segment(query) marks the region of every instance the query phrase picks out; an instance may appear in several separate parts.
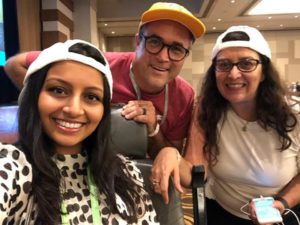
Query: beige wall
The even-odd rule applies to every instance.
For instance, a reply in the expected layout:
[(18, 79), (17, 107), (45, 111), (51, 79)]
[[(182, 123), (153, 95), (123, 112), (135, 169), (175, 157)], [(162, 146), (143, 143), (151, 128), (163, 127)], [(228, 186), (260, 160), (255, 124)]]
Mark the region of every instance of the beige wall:
[[(293, 81), (300, 81), (300, 77), (298, 73), (300, 73), (300, 30), (290, 30), (286, 31), (282, 30), (283, 31), (264, 31), (262, 32), (271, 47), (272, 55), (272, 59), (283, 79), (288, 85)], [(193, 46), (191, 53), (186, 60), (182, 71), (181, 76), (189, 82), (193, 87), (195, 91), (198, 91), (200, 82), (201, 82), (203, 77), (211, 62), (210, 58), (212, 49), (216, 39), (219, 34), (214, 33), (204, 35), (201, 39), (197, 40)], [(123, 50), (129, 51), (134, 49), (134, 45), (130, 46), (132, 42), (127, 38), (117, 37), (119, 38), (107, 38), (106, 40), (108, 48), (106, 49), (109, 51), (118, 51)]]
[(124, 52), (133, 51), (135, 48), (135, 39), (131, 36), (125, 37), (126, 36), (122, 37), (112, 37), (108, 39), (107, 40), (106, 47), (107, 45), (107, 51), (120, 52)]

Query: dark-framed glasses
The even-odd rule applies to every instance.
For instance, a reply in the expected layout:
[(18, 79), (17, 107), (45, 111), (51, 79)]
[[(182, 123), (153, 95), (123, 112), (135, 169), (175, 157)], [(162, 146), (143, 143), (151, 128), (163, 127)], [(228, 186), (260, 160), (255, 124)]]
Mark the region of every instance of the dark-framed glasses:
[(257, 68), (258, 64), (261, 64), (262, 62), (262, 61), (255, 59), (243, 59), (235, 63), (234, 63), (229, 60), (226, 59), (222, 60), (218, 60), (214, 63), (215, 69), (216, 71), (221, 72), (229, 72), (232, 70), (233, 66), (237, 66), (238, 69), (242, 72), (251, 72), (255, 70)]
[(139, 35), (145, 39), (145, 49), (151, 54), (157, 54), (162, 51), (163, 47), (167, 47), (168, 51), (168, 55), (170, 60), (173, 61), (180, 61), (184, 59), (189, 53), (189, 50), (183, 47), (182, 45), (178, 44), (171, 44), (171, 45), (164, 43), (162, 39), (156, 36), (146, 36), (142, 34)]

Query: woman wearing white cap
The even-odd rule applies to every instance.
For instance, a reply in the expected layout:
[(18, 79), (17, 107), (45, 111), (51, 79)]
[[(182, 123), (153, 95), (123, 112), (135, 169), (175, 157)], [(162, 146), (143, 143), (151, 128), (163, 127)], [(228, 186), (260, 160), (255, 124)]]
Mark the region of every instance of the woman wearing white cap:
[(0, 224), (98, 224), (156, 224), (156, 216), (149, 196), (144, 190), (140, 172), (129, 160), (108, 149), (110, 114), (110, 101), (112, 93), (112, 78), (108, 63), (101, 53), (95, 46), (80, 40), (71, 40), (63, 43), (58, 43), (44, 50), (29, 68), (24, 81), (24, 87), (19, 98), (19, 141), (15, 146), (0, 144)]
[[(250, 203), (250, 208), (244, 207), (253, 199), (262, 196), (275, 198), (274, 206), (283, 213), (286, 208), (299, 207), (300, 199), (300, 136), (299, 113), (289, 106), (284, 85), (280, 82), (280, 78), (271, 61), (271, 53), (267, 42), (257, 29), (246, 26), (233, 26), (220, 35), (217, 40), (212, 52), (212, 64), (206, 74), (196, 109), (184, 159), (178, 160), (176, 149), (172, 148), (164, 148), (156, 159), (152, 175), (154, 180), (161, 183), (156, 186), (156, 191), (161, 192), (167, 202), (168, 198), (166, 190), (168, 175), (173, 172), (174, 180), (178, 190), (182, 190), (180, 184), (189, 187), (191, 183), (191, 173), (192, 165), (204, 164), (206, 169), (207, 182), (205, 186), (208, 225), (226, 224), (231, 225), (235, 224), (242, 225), (257, 223), (256, 215)], [(290, 212), (289, 217), (283, 216), (285, 224), (299, 224)]]

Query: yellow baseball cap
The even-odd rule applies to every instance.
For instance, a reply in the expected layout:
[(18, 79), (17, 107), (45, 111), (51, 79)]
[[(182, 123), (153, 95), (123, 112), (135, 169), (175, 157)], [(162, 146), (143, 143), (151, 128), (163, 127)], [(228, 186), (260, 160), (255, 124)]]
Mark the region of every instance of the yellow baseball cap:
[(205, 25), (189, 11), (187, 9), (180, 5), (175, 3), (163, 2), (157, 2), (152, 5), (148, 10), (143, 13), (139, 27), (139, 28), (145, 24), (151, 22), (161, 20), (171, 20), (179, 23), (186, 27), (193, 35), (195, 39), (200, 37), (205, 33), (206, 29)]

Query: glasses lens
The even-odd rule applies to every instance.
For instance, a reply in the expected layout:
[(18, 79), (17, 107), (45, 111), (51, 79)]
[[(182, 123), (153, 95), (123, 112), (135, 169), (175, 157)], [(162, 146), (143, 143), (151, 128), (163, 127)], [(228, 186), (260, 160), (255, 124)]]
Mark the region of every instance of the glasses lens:
[(150, 37), (145, 40), (145, 46), (148, 52), (149, 51), (151, 53), (155, 54), (159, 52), (162, 48), (163, 47), (163, 43), (162, 40), (156, 37)]
[(233, 66), (233, 65), (230, 61), (226, 60), (219, 60), (221, 61), (216, 61), (215, 68), (217, 71), (222, 72), (227, 72), (231, 70)]
[(171, 45), (169, 48), (169, 56), (171, 60), (177, 61), (181, 60), (185, 57), (187, 53), (186, 49), (179, 45)]
[(239, 61), (237, 65), (239, 69), (240, 70), (244, 72), (249, 72), (255, 70), (256, 66), (257, 68), (258, 63), (259, 62), (253, 59), (245, 59), (247, 60), (243, 60)]

